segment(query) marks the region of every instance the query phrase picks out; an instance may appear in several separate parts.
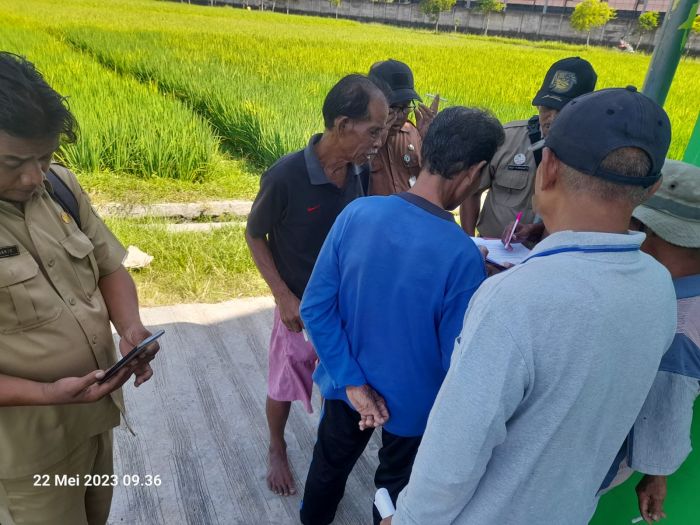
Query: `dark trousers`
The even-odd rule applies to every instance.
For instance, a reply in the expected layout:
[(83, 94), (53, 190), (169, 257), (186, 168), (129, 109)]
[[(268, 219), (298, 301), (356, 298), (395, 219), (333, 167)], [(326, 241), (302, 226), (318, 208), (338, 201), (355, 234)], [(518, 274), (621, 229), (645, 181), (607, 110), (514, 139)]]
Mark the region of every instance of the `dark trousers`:
[[(301, 522), (305, 525), (327, 525), (332, 523), (339, 503), (343, 497), (347, 479), (356, 462), (364, 450), (372, 435), (373, 429), (360, 431), (358, 425), (361, 416), (342, 400), (325, 400), (312, 460), (306, 481), (300, 514)], [(408, 483), (416, 454), (422, 437), (401, 437), (382, 429), (382, 446), (378, 453), (379, 465), (375, 474), (375, 487), (386, 487), (395, 505), (399, 493)], [(373, 506), (374, 524), (378, 525), (381, 519), (378, 513)]]

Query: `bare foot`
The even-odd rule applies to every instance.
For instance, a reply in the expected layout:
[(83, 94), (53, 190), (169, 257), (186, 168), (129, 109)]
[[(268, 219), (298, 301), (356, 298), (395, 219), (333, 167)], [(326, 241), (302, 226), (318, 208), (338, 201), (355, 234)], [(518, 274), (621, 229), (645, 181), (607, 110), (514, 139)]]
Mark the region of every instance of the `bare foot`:
[(296, 490), (295, 483), (290, 469), (285, 447), (276, 448), (270, 447), (268, 457), (268, 461), (267, 484), (269, 489), (277, 495), (285, 496), (296, 495)]

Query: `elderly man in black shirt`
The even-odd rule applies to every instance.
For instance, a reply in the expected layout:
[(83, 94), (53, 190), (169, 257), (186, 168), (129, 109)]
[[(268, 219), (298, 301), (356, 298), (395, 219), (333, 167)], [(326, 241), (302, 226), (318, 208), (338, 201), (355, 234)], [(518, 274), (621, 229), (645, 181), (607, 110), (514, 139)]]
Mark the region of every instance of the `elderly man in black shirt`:
[(300, 400), (311, 413), (312, 375), (316, 360), (315, 351), (302, 332), (303, 325), (299, 312), (300, 301), (321, 247), (336, 217), (349, 202), (363, 194), (358, 166), (366, 165), (381, 145), (388, 116), (387, 100), (381, 90), (365, 76), (355, 74), (344, 77), (328, 92), (323, 107), (325, 131), (311, 138), (306, 148), (281, 158), (261, 178), (260, 190), (254, 202), (247, 222), (246, 239), (255, 263), (269, 286), (277, 304), (270, 346), (268, 388), (266, 411), (270, 435), (267, 482), (270, 490), (279, 495), (291, 495), (297, 492), (287, 458), (284, 432), (292, 401)]

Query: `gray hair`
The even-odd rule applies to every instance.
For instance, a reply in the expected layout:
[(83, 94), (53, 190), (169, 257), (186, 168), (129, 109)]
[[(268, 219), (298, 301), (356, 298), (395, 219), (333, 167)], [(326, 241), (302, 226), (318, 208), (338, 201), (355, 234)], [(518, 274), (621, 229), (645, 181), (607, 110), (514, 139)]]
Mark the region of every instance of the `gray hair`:
[[(573, 192), (583, 192), (602, 200), (614, 202), (623, 202), (634, 207), (640, 204), (648, 198), (651, 188), (614, 183), (598, 177), (582, 173), (563, 163), (562, 178), (567, 189)], [(625, 147), (614, 150), (605, 157), (601, 163), (601, 168), (629, 177), (644, 177), (648, 175), (651, 168), (651, 162), (647, 154), (641, 149), (634, 147)]]

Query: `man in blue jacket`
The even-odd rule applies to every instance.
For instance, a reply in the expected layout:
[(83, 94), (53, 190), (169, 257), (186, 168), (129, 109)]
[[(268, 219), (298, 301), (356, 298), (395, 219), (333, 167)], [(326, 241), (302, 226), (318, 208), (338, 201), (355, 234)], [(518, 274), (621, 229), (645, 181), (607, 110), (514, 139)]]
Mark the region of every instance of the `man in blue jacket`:
[(469, 301), (486, 274), (481, 254), (447, 210), (455, 209), (478, 181), (478, 173), (503, 141), (503, 128), (494, 117), (480, 110), (454, 106), (439, 114), (430, 127), (422, 147), (423, 167), (411, 191), (387, 197), (370, 197), (353, 202), (339, 215), (320, 253), (302, 301), (301, 315), (321, 362), (313, 376), (325, 400), (314, 452), (306, 483), (301, 512), (301, 523), (317, 525), (332, 523), (349, 474), (367, 444), (375, 427), (384, 425), (375, 485), (386, 488), (394, 500), (410, 478), (413, 461), (433, 403), (448, 368), (450, 357)]

